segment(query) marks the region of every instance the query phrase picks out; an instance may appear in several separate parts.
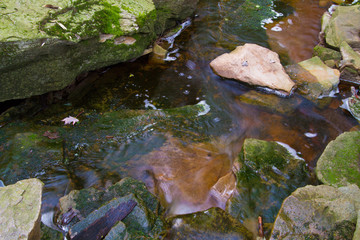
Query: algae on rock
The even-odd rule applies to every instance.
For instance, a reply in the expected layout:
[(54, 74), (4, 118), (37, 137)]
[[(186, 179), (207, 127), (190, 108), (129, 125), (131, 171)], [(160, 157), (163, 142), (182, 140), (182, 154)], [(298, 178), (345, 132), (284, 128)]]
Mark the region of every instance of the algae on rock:
[[(12, 99), (20, 99), (62, 89), (75, 81), (75, 77), (81, 73), (122, 62), (141, 56), (145, 50), (159, 34), (163, 32), (167, 26), (165, 23), (171, 15), (164, 17), (159, 17), (156, 7), (151, 0), (132, 1), (128, 0), (117, 1), (113, 0), (88, 1), (82, 0), (71, 1), (67, 0), (36, 1), (32, 0), (20, 6), (16, 2), (9, 0), (4, 0), (0, 9), (0, 86), (0, 102)], [(134, 40), (131, 44), (125, 44), (118, 38), (129, 36)], [(175, 1), (174, 7), (181, 3)], [(183, 7), (181, 11), (189, 12)], [(197, 5), (195, 0), (191, 5)], [(159, 9), (159, 14), (163, 13)]]
[(337, 187), (344, 186), (351, 184), (357, 184), (360, 188), (360, 168), (359, 164), (360, 158), (360, 131), (355, 131), (353, 132), (346, 132), (340, 135), (334, 140), (329, 143), (320, 157), (317, 163), (316, 170), (316, 174), (319, 180), (325, 184)]
[(4, 240), (23, 239), (40, 239), (40, 215), (43, 183), (37, 179), (26, 179), (5, 187), (0, 187), (0, 239)]
[(207, 210), (202, 212), (197, 212), (192, 214), (182, 215), (177, 216), (171, 219), (172, 227), (168, 236), (172, 239), (229, 239), (248, 240), (252, 239), (252, 235), (250, 231), (245, 228), (239, 221), (234, 218), (229, 214), (223, 210), (219, 208), (211, 208)]
[(272, 142), (255, 139), (245, 139), (242, 150), (238, 157), (239, 168), (235, 173), (237, 177), (237, 192), (229, 201), (227, 207), (227, 211), (235, 218), (243, 221), (250, 218), (255, 218), (262, 216), (265, 223), (269, 223), (273, 222), (280, 207), (282, 200), (288, 196), (297, 188), (305, 185), (309, 180), (309, 176), (305, 168), (305, 161), (291, 154), (288, 149), (276, 142)]
[(357, 185), (353, 184), (346, 187), (337, 188), (325, 185), (313, 186), (308, 186), (298, 189), (285, 199), (275, 221), (270, 240), (293, 239), (305, 240), (308, 239), (352, 239), (354, 233), (357, 220), (357, 215), (360, 205), (360, 191)]

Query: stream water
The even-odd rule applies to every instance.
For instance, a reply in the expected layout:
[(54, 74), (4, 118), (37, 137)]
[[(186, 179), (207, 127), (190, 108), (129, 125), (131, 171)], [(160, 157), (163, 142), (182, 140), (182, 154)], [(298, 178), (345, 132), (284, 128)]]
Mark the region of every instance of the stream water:
[[(223, 176), (229, 173), (245, 138), (255, 138), (285, 143), (307, 162), (308, 169), (312, 172), (318, 158), (329, 141), (358, 124), (350, 115), (339, 108), (342, 99), (349, 95), (348, 85), (340, 84), (340, 92), (333, 97), (326, 97), (314, 103), (296, 92), (289, 98), (280, 98), (263, 90), (216, 76), (209, 66), (209, 62), (220, 54), (231, 51), (237, 46), (249, 42), (270, 48), (279, 53), (284, 65), (307, 59), (312, 56), (312, 49), (317, 43), (321, 15), (329, 5), (322, 0), (322, 7), (314, 0), (291, 0), (277, 1), (270, 7), (278, 14), (270, 21), (263, 21), (260, 28), (250, 28), (243, 19), (244, 15), (239, 7), (245, 1), (237, 0), (208, 0), (199, 2), (196, 18), (189, 21), (187, 27), (175, 40), (166, 61), (157, 61), (148, 55), (130, 62), (88, 73), (78, 91), (70, 95), (69, 99), (39, 112), (33, 118), (45, 125), (62, 125), (60, 121), (65, 113), (79, 114), (80, 126), (82, 118), (100, 116), (104, 113), (127, 109), (166, 109), (192, 105), (204, 101), (212, 114), (204, 121), (195, 122), (196, 126), (178, 125), (174, 124), (171, 133), (164, 131), (160, 134), (155, 130), (145, 136), (128, 138), (115, 144), (108, 143), (105, 147), (90, 143), (92, 138), (114, 139), (111, 134), (94, 132), (87, 135), (81, 135), (80, 131), (88, 131), (86, 127), (78, 127), (72, 136), (72, 141), (79, 144), (67, 147), (77, 150), (73, 156), (69, 155), (70, 164), (54, 164), (45, 171), (41, 170), (28, 175), (40, 177), (45, 183), (44, 212), (54, 208), (59, 198), (72, 190), (91, 186), (104, 187), (126, 176), (131, 176), (145, 182), (150, 190), (159, 195), (167, 206), (171, 214), (187, 213), (205, 209), (214, 206), (224, 207), (224, 200), (211, 196), (211, 187)], [(197, 139), (203, 132), (211, 140), (204, 143)], [(151, 129), (156, 122), (151, 122), (145, 127)], [(182, 137), (178, 137), (173, 133), (180, 132)], [(76, 133), (83, 137), (77, 139)], [(15, 129), (22, 131), (21, 126)]]

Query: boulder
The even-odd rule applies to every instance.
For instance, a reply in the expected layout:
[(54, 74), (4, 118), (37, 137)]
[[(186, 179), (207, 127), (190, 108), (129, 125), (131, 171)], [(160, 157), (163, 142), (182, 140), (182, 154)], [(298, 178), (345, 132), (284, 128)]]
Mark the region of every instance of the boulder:
[(276, 142), (266, 141), (255, 139), (245, 139), (242, 149), (237, 160), (238, 169), (235, 173), (237, 178), (237, 191), (229, 201), (226, 210), (234, 217), (239, 220), (243, 221), (247, 219), (256, 219), (262, 215), (264, 223), (273, 223), (280, 208), (282, 201), (292, 193), (297, 188), (305, 185), (309, 180), (309, 176), (306, 170), (305, 161), (292, 154), (294, 150), (287, 146)]
[(357, 220), (358, 211), (360, 207), (360, 191), (357, 185), (353, 185), (337, 188), (325, 185), (315, 186), (307, 186), (298, 189), (285, 199), (275, 221), (271, 235), (271, 240), (294, 239), (302, 240), (309, 239), (352, 239), (354, 233)]
[(37, 179), (27, 179), (5, 187), (0, 188), (0, 239), (6, 240), (23, 239), (35, 240), (40, 239), (40, 223), (41, 215), (40, 215), (42, 195), (43, 183)]
[(323, 63), (319, 57), (316, 56), (312, 58), (301, 62), (296, 65), (288, 66), (287, 71), (289, 74), (296, 82), (299, 87), (299, 90), (306, 95), (309, 99), (314, 100), (321, 96), (325, 96), (330, 95), (332, 91), (336, 90), (338, 85), (339, 81), (340, 72), (336, 69), (330, 68)]
[(340, 135), (334, 140), (329, 143), (320, 157), (317, 163), (316, 168), (316, 174), (319, 180), (325, 184), (338, 187), (341, 186), (345, 186), (349, 184), (356, 184), (360, 187), (360, 167), (359, 163), (360, 149), (360, 131), (355, 131), (353, 132), (346, 132)]
[[(31, 0), (19, 5), (11, 0), (1, 1), (0, 14), (0, 82), (0, 102), (12, 99), (19, 99), (42, 94), (48, 92), (62, 89), (73, 82), (76, 76), (83, 72), (96, 69), (132, 59), (140, 56), (156, 37), (156, 33), (161, 34), (169, 24), (167, 23), (170, 17), (172, 22), (192, 12), (198, 1), (157, 1), (156, 5), (150, 0), (128, 1), (117, 1), (111, 0), (91, 1), (79, 0), (75, 1), (63, 0), (55, 0), (51, 1), (43, 0)], [(157, 4), (160, 10), (155, 9)]]
[(290, 93), (295, 84), (292, 81), (286, 73), (280, 62), (278, 54), (266, 48), (253, 44), (245, 44), (244, 46), (240, 46), (230, 53), (226, 53), (214, 59), (210, 64), (210, 65), (217, 74), (223, 77), (234, 79), (245, 82), (252, 85), (263, 86), (278, 90), (282, 90), (288, 93)]
[(191, 214), (177, 216), (169, 220), (172, 226), (169, 235), (169, 239), (212, 239), (234, 239), (238, 240), (253, 239), (251, 232), (244, 227), (241, 223), (226, 212), (219, 208), (211, 208), (207, 210), (202, 212), (198, 212)]
[(359, 33), (360, 31), (360, 27), (358, 23), (360, 22), (360, 10), (358, 4), (353, 6), (337, 6), (335, 12), (333, 13), (331, 18), (324, 30), (326, 43), (335, 48), (340, 48), (341, 43), (344, 41), (348, 43), (351, 47), (356, 48), (360, 48), (360, 37)]

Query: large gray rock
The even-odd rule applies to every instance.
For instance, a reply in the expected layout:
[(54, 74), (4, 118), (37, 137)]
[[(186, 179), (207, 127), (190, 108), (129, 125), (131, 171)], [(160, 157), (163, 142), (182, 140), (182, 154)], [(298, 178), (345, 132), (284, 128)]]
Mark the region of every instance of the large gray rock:
[(341, 43), (345, 40), (352, 48), (360, 48), (360, 27), (358, 23), (360, 22), (360, 12), (359, 5), (352, 6), (337, 6), (335, 11), (332, 15), (331, 19), (329, 20), (327, 24), (324, 24), (325, 28), (324, 30), (326, 43), (334, 47), (339, 48)]
[(278, 90), (282, 90), (289, 93), (295, 85), (286, 73), (280, 62), (278, 54), (266, 48), (253, 44), (245, 44), (244, 46), (240, 46), (230, 53), (226, 53), (218, 57), (211, 62), (210, 65), (217, 74), (223, 77), (234, 79), (253, 85), (263, 86)]
[[(156, 37), (156, 33), (162, 33), (167, 26), (174, 25), (167, 22), (169, 18), (174, 21), (191, 13), (196, 5), (197, 1), (166, 1), (157, 1), (156, 6), (151, 0), (127, 1), (104, 0), (98, 1), (41, 0), (37, 1), (33, 0), (24, 2), (20, 5), (11, 0), (3, 0), (0, 6), (0, 86), (0, 102), (12, 99), (18, 99), (62, 89), (73, 82), (76, 76), (82, 72), (96, 69), (132, 59), (141, 56), (145, 50)], [(160, 10), (155, 9), (157, 4)]]
[(360, 134), (359, 130), (354, 132), (345, 132), (329, 143), (320, 157), (317, 163), (316, 170), (316, 174), (319, 180), (324, 183), (328, 185), (336, 186), (337, 187), (341, 186), (345, 186), (349, 184), (356, 184), (360, 187), (360, 167), (359, 163), (360, 149)]
[(354, 233), (357, 220), (358, 211), (360, 207), (360, 189), (355, 185), (350, 185), (346, 187), (337, 188), (325, 185), (318, 186), (308, 186), (298, 189), (294, 192), (284, 201), (276, 219), (271, 235), (271, 240), (294, 239), (300, 240), (311, 239), (352, 239)]
[(42, 193), (43, 183), (37, 179), (28, 179), (20, 181), (15, 184), (0, 188), (0, 239), (4, 240), (27, 239), (31, 240), (36, 239), (40, 239), (40, 216)]

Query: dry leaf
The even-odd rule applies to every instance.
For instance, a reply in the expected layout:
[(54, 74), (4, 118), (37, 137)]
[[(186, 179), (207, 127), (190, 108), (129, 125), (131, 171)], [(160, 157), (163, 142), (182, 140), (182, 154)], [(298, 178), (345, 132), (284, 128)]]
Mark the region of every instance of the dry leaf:
[(72, 122), (73, 126), (76, 122), (80, 122), (79, 121), (77, 118), (70, 116), (68, 117), (63, 119), (62, 121), (64, 121), (65, 126), (67, 124), (71, 124)]

